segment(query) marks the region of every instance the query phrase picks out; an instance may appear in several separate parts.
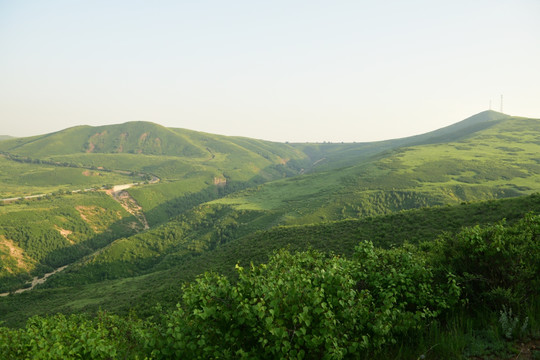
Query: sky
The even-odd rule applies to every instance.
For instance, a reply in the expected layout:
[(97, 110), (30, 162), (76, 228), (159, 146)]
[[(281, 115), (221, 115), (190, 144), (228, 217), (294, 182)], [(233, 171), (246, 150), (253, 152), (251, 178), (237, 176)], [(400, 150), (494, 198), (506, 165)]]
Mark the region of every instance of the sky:
[(489, 108), (499, 111), (503, 94), (503, 112), (512, 115), (540, 118), (540, 0), (402, 0), (376, 1), (220, 0), (177, 1), (99, 0), (0, 0), (0, 135), (27, 136), (49, 133), (78, 125), (102, 125), (138, 121), (150, 121), (164, 126), (283, 142), (356, 142), (382, 140), (420, 134), (452, 124)]

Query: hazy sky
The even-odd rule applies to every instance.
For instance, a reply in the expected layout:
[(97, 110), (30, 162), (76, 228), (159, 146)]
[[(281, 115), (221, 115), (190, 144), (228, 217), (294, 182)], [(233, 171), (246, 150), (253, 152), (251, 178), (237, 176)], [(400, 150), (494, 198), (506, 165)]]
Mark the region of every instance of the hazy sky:
[(277, 141), (368, 141), (401, 137), (425, 132), (451, 124), (488, 108), (500, 110), (500, 95), (504, 94), (504, 113), (540, 118), (540, 0), (352, 1), (243, 0), (153, 1), (0, 0), (0, 134), (23, 136), (47, 133), (82, 124), (99, 125), (139, 120), (151, 121), (170, 127), (178, 127), (226, 135), (238, 135)]

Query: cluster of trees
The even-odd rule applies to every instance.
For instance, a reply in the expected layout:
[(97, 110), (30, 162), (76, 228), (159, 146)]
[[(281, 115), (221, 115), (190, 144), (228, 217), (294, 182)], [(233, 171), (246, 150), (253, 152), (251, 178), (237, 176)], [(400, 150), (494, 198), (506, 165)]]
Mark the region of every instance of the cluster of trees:
[[(538, 305), (540, 291), (540, 216), (529, 215), (515, 225), (498, 224), (481, 227), (466, 228), (457, 235), (448, 234), (418, 246), (409, 245), (388, 249), (375, 248), (370, 241), (361, 242), (349, 259), (312, 250), (293, 254), (284, 250), (275, 253), (268, 263), (247, 268), (237, 267), (237, 279), (233, 281), (221, 275), (207, 273), (192, 283), (184, 285), (178, 307), (172, 310), (156, 309), (153, 317), (145, 320), (102, 313), (94, 318), (83, 315), (34, 317), (21, 329), (0, 328), (0, 357), (5, 358), (171, 358), (355, 358), (383, 354), (388, 348), (405, 343), (412, 344), (419, 338), (424, 337), (434, 322), (444, 323), (451, 314), (484, 312), (501, 313), (503, 331), (517, 336), (540, 330), (538, 319), (529, 319), (518, 327), (508, 328), (532, 304)], [(457, 356), (439, 353), (434, 348), (429, 355), (437, 358)]]
[[(73, 262), (112, 242), (119, 237), (132, 235), (134, 231), (127, 225), (134, 219), (128, 216), (117, 203), (104, 194), (94, 193), (95, 194), (75, 195), (70, 199), (51, 198), (44, 202), (28, 202), (28, 206), (23, 209), (16, 208), (10, 209), (0, 215), (0, 236), (12, 242), (21, 252), (21, 257), (32, 266), (25, 268), (10, 267), (11, 271), (0, 271), (0, 292), (14, 290), (22, 286), (30, 276), (39, 276), (56, 268)], [(84, 220), (76, 207), (83, 209), (88, 209)], [(5, 257), (10, 260), (11, 256), (8, 252)], [(23, 275), (16, 273), (17, 268)], [(61, 230), (67, 231), (62, 236)]]

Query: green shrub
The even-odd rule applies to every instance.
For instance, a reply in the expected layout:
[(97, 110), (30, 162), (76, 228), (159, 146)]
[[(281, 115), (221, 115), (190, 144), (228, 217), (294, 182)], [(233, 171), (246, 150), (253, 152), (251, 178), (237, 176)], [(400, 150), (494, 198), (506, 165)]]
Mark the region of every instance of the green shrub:
[(514, 226), (505, 226), (504, 222), (483, 227), (477, 226), (465, 229), (457, 235), (445, 235), (438, 239), (434, 249), (437, 265), (456, 274), (458, 282), (464, 289), (463, 296), (473, 306), (486, 306), (496, 311), (500, 310), (503, 306), (510, 306), (517, 309), (531, 297), (539, 294), (540, 284), (540, 225), (540, 217), (530, 214)]
[(72, 315), (68, 317), (61, 314), (48, 317), (34, 317), (28, 320), (25, 329), (16, 329), (0, 328), (0, 358), (7, 359), (102, 359), (125, 358), (144, 358), (143, 344), (149, 342), (151, 331), (143, 321), (99, 313), (97, 317), (92, 319), (84, 315)]
[(421, 257), (406, 250), (376, 250), (370, 242), (358, 246), (356, 259), (349, 260), (312, 251), (294, 254), (284, 251), (277, 252), (268, 263), (246, 270), (238, 266), (239, 278), (234, 286), (225, 277), (207, 273), (183, 289), (183, 304), (164, 318), (162, 354), (168, 356), (195, 358), (242, 358), (335, 358), (354, 357), (361, 351), (377, 351), (384, 344), (396, 342), (399, 337), (421, 328), (425, 321), (435, 317), (458, 301), (459, 289), (451, 277), (442, 283), (437, 283), (434, 275)]

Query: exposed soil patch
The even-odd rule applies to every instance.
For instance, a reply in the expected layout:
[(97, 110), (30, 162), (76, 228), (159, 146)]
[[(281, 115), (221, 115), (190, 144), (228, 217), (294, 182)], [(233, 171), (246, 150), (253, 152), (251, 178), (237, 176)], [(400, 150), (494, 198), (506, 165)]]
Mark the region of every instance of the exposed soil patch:
[(82, 175), (89, 177), (98, 176), (102, 175), (100, 173), (88, 170), (86, 170), (82, 172)]
[(283, 158), (279, 157), (279, 160), (280, 164), (285, 165), (291, 160), (287, 158)]
[[(0, 248), (8, 252), (10, 257), (16, 260), (16, 266), (21, 269), (28, 271), (30, 270), (30, 266), (25, 260), (24, 254), (24, 250), (16, 245), (12, 240), (7, 239), (2, 235), (0, 235)], [(13, 269), (5, 269), (9, 272), (13, 272)]]
[(95, 146), (91, 141), (88, 145), (88, 147), (86, 151), (86, 153), (92, 153), (94, 151), (95, 147)]
[(102, 147), (103, 143), (103, 138), (106, 134), (107, 136), (107, 131), (103, 131), (102, 133), (97, 133), (90, 137), (87, 148), (86, 153), (93, 153), (96, 148), (96, 144), (97, 144)]
[(225, 186), (227, 182), (226, 178), (222, 177), (214, 177), (213, 182), (214, 185), (221, 186)]
[(55, 226), (56, 230), (60, 232), (61, 235), (73, 245), (75, 242), (69, 238), (69, 234), (70, 236), (73, 232), (69, 230), (60, 228), (61, 227)]
[(137, 203), (135, 199), (125, 190), (133, 186), (133, 184), (126, 184), (113, 187), (113, 189), (107, 191), (107, 194), (113, 197), (117, 201), (118, 201), (123, 208), (131, 214), (139, 221), (144, 230), (150, 229), (148, 223), (141, 206)]

